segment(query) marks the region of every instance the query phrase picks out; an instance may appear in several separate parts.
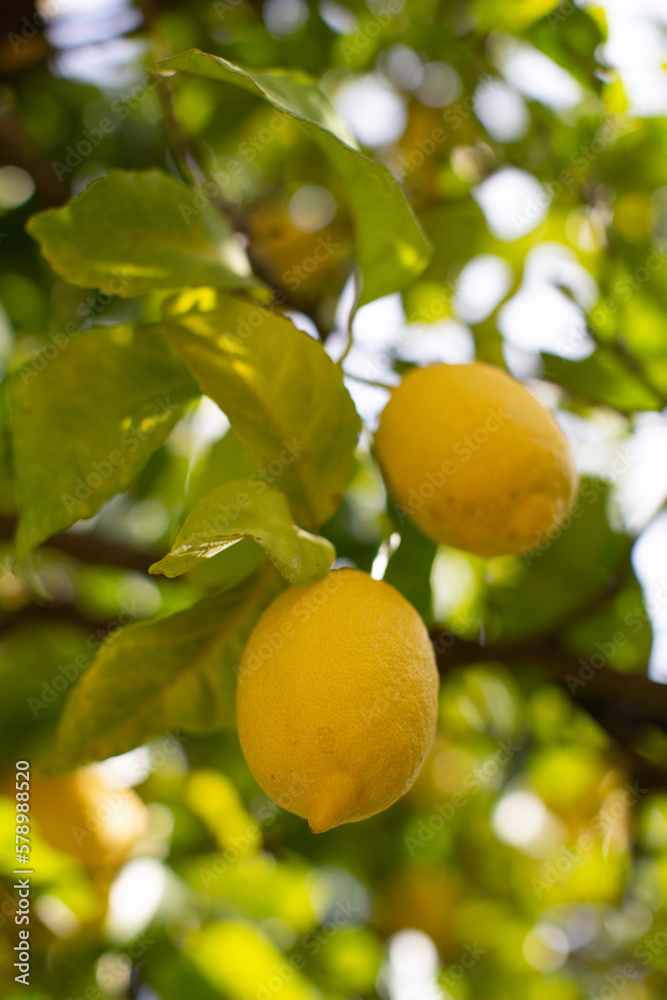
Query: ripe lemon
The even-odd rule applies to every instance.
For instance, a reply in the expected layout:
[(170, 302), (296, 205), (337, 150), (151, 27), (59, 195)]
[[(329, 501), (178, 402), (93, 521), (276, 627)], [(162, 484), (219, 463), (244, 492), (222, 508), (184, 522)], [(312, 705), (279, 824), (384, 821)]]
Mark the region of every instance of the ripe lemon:
[(146, 815), (143, 803), (133, 791), (117, 788), (108, 782), (92, 767), (84, 767), (71, 774), (53, 777), (34, 777), (31, 782), (30, 799), (31, 815), (38, 825), (38, 831), (49, 844), (58, 850), (74, 856), (84, 865), (94, 867), (121, 864), (145, 829)]
[(577, 477), (569, 444), (549, 410), (537, 401), (519, 382), (497, 367), (478, 362), (464, 365), (439, 364), (411, 371), (393, 393), (381, 417), (375, 441), (378, 458), (389, 487), (398, 503), (397, 514), (411, 518), (426, 535), (434, 540), (484, 556), (516, 554), (535, 548), (567, 513), (577, 493)]
[(280, 807), (308, 819), (311, 832), (321, 833), (341, 824), (365, 819), (389, 807), (411, 787), (433, 742), (436, 723), (438, 680), (434, 654), (424, 623), (411, 605), (392, 587), (359, 571), (346, 568), (330, 572), (315, 585), (291, 588), (279, 596), (261, 616), (245, 648), (238, 676), (237, 713), (240, 742), (248, 764), (259, 785)]

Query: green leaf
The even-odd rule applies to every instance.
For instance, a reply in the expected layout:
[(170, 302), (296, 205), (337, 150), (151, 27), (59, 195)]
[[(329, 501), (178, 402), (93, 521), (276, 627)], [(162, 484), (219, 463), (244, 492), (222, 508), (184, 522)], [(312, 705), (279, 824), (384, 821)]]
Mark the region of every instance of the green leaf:
[(158, 327), (126, 326), (112, 328), (99, 326), (77, 336), (53, 357), (43, 354), (15, 370), (9, 380), (9, 395), (12, 417), (18, 501), (21, 516), (16, 543), (19, 560), (40, 543), (80, 519), (92, 517), (106, 501), (128, 487), (181, 416), (184, 404), (199, 393), (196, 385), (181, 362), (171, 353)]
[(54, 270), (72, 284), (94, 288), (125, 298), (137, 296), (156, 288), (177, 288), (207, 284), (224, 287), (240, 287), (256, 284), (246, 254), (235, 240), (229, 224), (209, 203), (200, 211), (193, 209), (192, 191), (166, 174), (156, 170), (127, 172), (115, 171), (96, 181), (64, 207), (43, 212), (31, 218), (27, 225), (28, 232), (39, 241), (42, 252)]
[(292, 583), (303, 585), (314, 583), (324, 576), (335, 558), (335, 549), (327, 539), (309, 534), (295, 525), (285, 496), (278, 490), (245, 480), (233, 480), (208, 493), (195, 507), (183, 524), (169, 553), (149, 569), (151, 573), (174, 577), (181, 575), (202, 561), (218, 554), (241, 539), (250, 537), (260, 545), (284, 577)]
[(303, 73), (282, 70), (260, 71), (242, 68), (219, 57), (192, 49), (157, 64), (153, 72), (162, 75), (173, 75), (174, 71), (183, 71), (237, 86), (273, 104), (278, 110), (291, 116), (319, 146), (343, 179), (354, 223), (358, 265), (361, 273), (361, 287), (358, 306), (402, 288), (423, 271), (430, 257), (430, 246), (401, 188), (388, 168), (366, 157), (355, 148), (354, 142), (337, 118), (327, 99), (314, 82)]
[(506, 28), (512, 30), (520, 30), (547, 15), (559, 5), (560, 0), (514, 0), (509, 4), (502, 0), (475, 0), (473, 7), (474, 13), (482, 27), (489, 29)]
[(287, 319), (237, 297), (218, 293), (207, 312), (197, 307), (210, 296), (204, 291), (198, 300), (196, 294), (185, 294), (170, 302), (166, 326), (168, 339), (176, 353), (184, 359), (204, 392), (221, 406), (241, 442), (248, 448), (260, 468), (251, 480), (276, 486), (286, 494), (298, 523), (311, 531), (328, 519), (338, 505), (349, 480), (360, 423), (340, 371), (317, 342), (298, 329)]
[(8, 383), (6, 379), (0, 385), (0, 513), (9, 513), (15, 511), (15, 491), (9, 407), (7, 388)]
[(586, 359), (576, 362), (543, 353), (544, 374), (547, 379), (560, 385), (588, 401), (610, 407), (625, 413), (660, 409), (663, 404), (657, 394), (648, 387), (626, 366), (621, 358), (605, 348), (598, 348)]
[(248, 451), (230, 427), (226, 434), (213, 444), (205, 458), (193, 469), (188, 478), (188, 491), (186, 501), (186, 511), (189, 512), (199, 500), (216, 487), (233, 479), (247, 479), (257, 471), (257, 467)]
[[(3, 628), (2, 651), (0, 658), (0, 679), (3, 694), (0, 703), (0, 753), (4, 758), (12, 753), (19, 744), (23, 753), (34, 752), (35, 767), (42, 758), (46, 746), (50, 743), (62, 700), (51, 686), (53, 679), (71, 671), (76, 675), (80, 672), (79, 663), (86, 665), (92, 660), (92, 652), (86, 642), (86, 632), (78, 627), (63, 621), (44, 622), (37, 628), (34, 622), (22, 623), (16, 620), (10, 630)], [(3, 627), (8, 624), (5, 611), (2, 618)]]
[(646, 608), (642, 589), (632, 570), (629, 566), (626, 570), (628, 579), (613, 599), (603, 603), (601, 607), (587, 608), (585, 612), (563, 632), (562, 640), (564, 647), (578, 657), (589, 659), (596, 655), (603, 655), (608, 666), (615, 671), (645, 673), (650, 656), (653, 638), (650, 618)]
[[(315, 1000), (321, 993), (296, 963), (292, 964), (267, 935), (249, 921), (211, 921), (198, 929), (194, 930), (184, 938), (184, 952), (188, 960), (218, 993), (219, 997), (237, 1000), (250, 996), (275, 995), (281, 989), (284, 1000)], [(312, 933), (301, 940), (311, 942), (318, 939)], [(263, 984), (278, 982), (277, 986), (270, 989)]]
[[(209, 452), (189, 473), (184, 513), (188, 514), (211, 490), (234, 479), (247, 479), (257, 472), (257, 467), (248, 451), (230, 427), (225, 435), (213, 444)], [(265, 557), (264, 550), (250, 538), (245, 538), (226, 551), (224, 558), (200, 562), (188, 575), (188, 582), (195, 586), (201, 586), (207, 589), (216, 589), (237, 582), (254, 570)]]
[(429, 539), (409, 522), (405, 521), (402, 525), (396, 525), (394, 530), (400, 534), (401, 538), (400, 544), (389, 560), (384, 577), (384, 581), (395, 587), (416, 609), (427, 624), (433, 620), (433, 602), (431, 584), (431, 575), (433, 564), (438, 548), (437, 544)]
[(102, 648), (96, 660), (72, 690), (61, 719), (57, 749), (57, 764), (63, 767), (120, 754), (171, 728), (182, 727), (191, 732), (205, 732), (234, 723), (234, 673), (247, 639), (261, 611), (284, 584), (269, 565), (238, 586), (208, 595), (191, 607), (168, 616), (131, 625), (116, 633)]
[(604, 43), (606, 34), (600, 29), (604, 21), (604, 14), (601, 6), (589, 11), (577, 8), (572, 4), (559, 3), (548, 16), (532, 24), (526, 32), (526, 40), (570, 73), (586, 87), (597, 92), (602, 88), (602, 80), (596, 55), (599, 51), (599, 46)]
[(629, 551), (630, 543), (627, 537), (613, 530), (607, 516), (606, 507), (609, 484), (599, 479), (584, 479), (572, 511), (555, 532), (553, 541), (545, 540), (542, 546), (529, 553), (521, 560), (495, 560), (486, 595), (487, 612), (485, 630), (488, 641), (525, 639), (550, 632), (567, 617), (577, 613), (604, 592), (611, 582)]

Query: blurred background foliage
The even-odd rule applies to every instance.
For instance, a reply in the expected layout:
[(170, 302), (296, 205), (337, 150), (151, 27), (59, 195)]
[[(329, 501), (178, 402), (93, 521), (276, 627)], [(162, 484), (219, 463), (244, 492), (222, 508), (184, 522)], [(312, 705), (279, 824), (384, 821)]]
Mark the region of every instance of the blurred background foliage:
[[(248, 455), (210, 400), (191, 407), (127, 492), (108, 503), (97, 516), (45, 544), (19, 580), (8, 568), (16, 514), (6, 405), (0, 384), (0, 530), (6, 567), (0, 577), (1, 905), (0, 975), (4, 997), (170, 1000), (347, 998), (493, 1000), (653, 1000), (667, 990), (667, 667), (667, 424), (667, 267), (667, 73), (667, 16), (662, 1), (587, 3), (546, 0), (265, 0), (43, 0), (17, 0), (0, 11), (0, 365), (5, 373), (34, 357), (67, 322), (108, 325), (157, 318), (163, 294), (107, 302), (54, 276), (23, 229), (31, 213), (63, 203), (112, 168), (162, 168), (191, 182), (194, 150), (203, 176), (217, 178), (247, 234), (249, 253), (258, 272), (288, 292), (291, 315), (338, 359), (345, 347), (343, 318), (351, 300), (352, 229), (341, 181), (307, 137), (249, 94), (194, 76), (158, 85), (146, 71), (157, 60), (194, 46), (251, 67), (291, 66), (314, 75), (366, 152), (389, 166), (403, 183), (434, 249), (430, 265), (407, 289), (361, 309), (345, 364), (348, 387), (365, 422), (353, 480), (337, 513), (323, 529), (343, 560), (388, 579), (413, 602), (430, 626), (443, 675), (440, 736), (418, 782), (404, 799), (379, 817), (317, 837), (262, 796), (246, 768), (233, 729), (198, 738), (177, 730), (121, 757), (56, 778), (42, 777), (66, 694), (108, 634), (128, 622), (185, 608), (212, 588), (251, 573), (262, 553), (248, 540), (176, 581), (149, 578), (146, 568), (167, 550), (184, 516), (210, 487), (253, 471)], [(555, 410), (572, 443), (583, 479), (574, 515), (551, 542), (526, 559), (483, 560), (436, 546), (389, 513), (370, 442), (387, 390), (410, 365), (475, 358), (505, 365)], [(31, 988), (13, 983), (12, 773), (16, 757), (33, 762), (34, 861)], [(336, 248), (310, 276), (297, 271), (321, 240)]]

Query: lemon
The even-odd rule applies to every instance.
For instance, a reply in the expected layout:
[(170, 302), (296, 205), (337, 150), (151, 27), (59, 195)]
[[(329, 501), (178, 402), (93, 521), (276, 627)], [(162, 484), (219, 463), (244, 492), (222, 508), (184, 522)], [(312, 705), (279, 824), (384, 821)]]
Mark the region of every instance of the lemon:
[(294, 586), (279, 596), (263, 613), (247, 643), (239, 669), (237, 703), (239, 737), (248, 765), (262, 789), (282, 808), (307, 819), (312, 832), (320, 833), (345, 823), (363, 820), (389, 807), (411, 787), (432, 744), (436, 725), (438, 678), (433, 649), (424, 624), (417, 612), (393, 587), (362, 572), (345, 568), (331, 571), (317, 584), (305, 587)]
[(82, 864), (92, 867), (121, 864), (145, 829), (146, 813), (140, 798), (131, 790), (120, 790), (110, 783), (93, 766), (81, 768), (72, 774), (53, 777), (33, 777), (31, 784), (30, 812), (43, 838), (56, 849), (74, 856)]
[(377, 454), (383, 473), (396, 502), (399, 518), (409, 517), (426, 535), (436, 541), (484, 556), (518, 554), (535, 548), (566, 515), (576, 495), (578, 482), (573, 459), (567, 440), (549, 410), (536, 400), (523, 386), (500, 368), (478, 362), (461, 365), (438, 364), (410, 371), (395, 391), (383, 411), (375, 440)]

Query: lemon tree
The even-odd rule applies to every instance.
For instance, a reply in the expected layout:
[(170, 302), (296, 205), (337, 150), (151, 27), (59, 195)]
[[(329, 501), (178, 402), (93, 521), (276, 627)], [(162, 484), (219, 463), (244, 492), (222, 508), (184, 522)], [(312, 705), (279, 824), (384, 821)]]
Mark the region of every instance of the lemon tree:
[[(129, 1), (107, 17), (82, 4), (17, 1), (0, 9), (0, 780), (0, 993), (12, 1000), (29, 994), (15, 976), (17, 835), (31, 840), (30, 995), (41, 1000), (119, 997), (207, 1000), (404, 1000), (408, 995), (463, 1000), (657, 1000), (665, 995), (667, 807), (665, 413), (667, 407), (664, 46), (661, 5), (596, 3), (402, 0)], [(628, 53), (637, 38), (646, 57), (639, 75)]]

